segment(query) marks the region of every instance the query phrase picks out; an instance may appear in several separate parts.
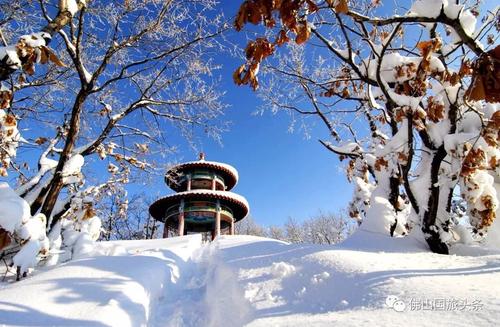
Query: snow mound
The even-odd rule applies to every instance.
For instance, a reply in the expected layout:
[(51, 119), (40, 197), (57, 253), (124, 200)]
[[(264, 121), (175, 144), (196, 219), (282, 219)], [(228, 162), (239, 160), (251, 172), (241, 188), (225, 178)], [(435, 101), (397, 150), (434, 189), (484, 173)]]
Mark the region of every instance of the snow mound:
[(0, 289), (0, 324), (32, 326), (144, 326), (151, 315), (157, 301), (168, 286), (175, 285), (179, 273), (178, 268), (201, 243), (201, 236), (195, 235), (174, 239), (133, 242), (103, 242), (102, 249), (107, 250), (118, 247), (123, 249), (122, 255), (112, 256), (97, 256), (70, 262)]
[(273, 276), (278, 277), (286, 277), (294, 274), (296, 270), (294, 266), (286, 263), (284, 262), (275, 262), (277, 263), (273, 263), (271, 269)]
[(498, 301), (500, 270), (500, 253), (469, 250), (474, 256), (440, 255), (429, 253), (416, 237), (392, 238), (359, 230), (353, 237), (344, 243), (336, 246), (291, 244), (264, 238), (249, 236), (223, 236), (208, 244), (202, 244), (199, 235), (178, 237), (162, 240), (102, 242), (98, 245), (104, 252), (119, 248), (116, 256), (98, 256), (70, 262), (0, 289), (0, 324), (15, 325), (137, 326), (207, 326), (211, 327), (256, 326), (327, 326), (338, 325), (355, 326), (408, 324), (429, 326), (453, 324), (459, 326), (488, 326), (500, 316), (500, 305)]

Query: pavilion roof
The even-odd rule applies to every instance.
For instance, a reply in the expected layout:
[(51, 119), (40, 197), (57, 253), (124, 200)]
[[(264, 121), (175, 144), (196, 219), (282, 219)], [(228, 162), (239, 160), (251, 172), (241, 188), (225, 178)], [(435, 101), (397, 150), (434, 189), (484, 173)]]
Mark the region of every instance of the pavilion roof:
[(214, 200), (219, 199), (225, 205), (232, 209), (234, 218), (238, 221), (246, 217), (249, 211), (249, 205), (246, 199), (242, 196), (232, 192), (226, 191), (219, 191), (200, 189), (186, 191), (172, 194), (159, 199), (152, 204), (149, 209), (150, 214), (157, 220), (163, 220), (166, 210), (171, 206), (179, 203), (181, 199), (190, 200), (197, 200), (201, 201), (206, 200)]
[(165, 176), (165, 181), (169, 187), (176, 191), (180, 191), (180, 185), (176, 184), (169, 176), (181, 175), (187, 171), (198, 168), (204, 168), (212, 170), (216, 172), (221, 175), (224, 179), (225, 184), (228, 190), (232, 189), (236, 185), (238, 181), (239, 177), (237, 170), (232, 166), (224, 163), (212, 161), (200, 160), (192, 161), (179, 164), (174, 166), (168, 170)]

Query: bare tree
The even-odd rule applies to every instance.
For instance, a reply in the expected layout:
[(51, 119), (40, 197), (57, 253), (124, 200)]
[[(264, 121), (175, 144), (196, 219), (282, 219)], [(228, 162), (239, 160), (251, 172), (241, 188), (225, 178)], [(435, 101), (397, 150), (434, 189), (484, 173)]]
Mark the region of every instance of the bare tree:
[(264, 228), (256, 223), (252, 216), (249, 216), (244, 219), (240, 221), (235, 224), (235, 234), (238, 235), (247, 235), (262, 236), (262, 237), (266, 236), (266, 232)]
[(330, 139), (320, 141), (325, 148), (347, 162), (346, 170), (347, 178), (355, 184), (354, 196), (350, 206), (350, 215), (360, 221), (362, 229), (394, 235), (405, 235), (409, 229), (421, 230), (431, 250), (438, 253), (448, 253), (448, 246), (454, 239), (451, 203), (452, 195), (457, 189), (467, 204), (467, 210), (476, 235), (484, 235), (489, 229), (491, 239), (500, 237), (492, 227), (500, 201), (494, 185), (498, 183), (500, 115), (498, 109), (500, 81), (498, 75), (500, 48), (496, 45), (499, 28), (498, 11), (481, 10), (479, 1), (414, 1), (410, 9), (393, 8), (395, 16), (380, 19), (376, 14), (380, 1), (314, 0), (276, 2), (263, 0), (249, 0), (243, 2), (235, 22), (236, 29), (240, 30), (248, 23), (265, 25), (268, 33), (249, 43), (246, 49), (247, 62), (234, 71), (234, 79), (237, 84), (248, 84), (257, 90), (259, 67), (265, 85), (259, 93), (273, 111), (287, 110), (294, 120), (316, 118), (326, 127)]
[(144, 239), (152, 239), (159, 236), (160, 229), (159, 227), (160, 223), (150, 216), (148, 211), (144, 209), (154, 200), (144, 193), (136, 194), (127, 197), (126, 190), (122, 187), (120, 191), (112, 193), (97, 204), (97, 210), (101, 212), (103, 231), (100, 239), (107, 240), (121, 240)]
[(271, 238), (279, 240), (286, 240), (286, 237), (285, 232), (283, 228), (279, 226), (271, 226), (268, 228), (267, 235), (270, 239)]
[[(95, 154), (102, 160), (110, 158), (108, 168), (111, 174), (123, 169), (122, 163), (143, 170), (153, 170), (154, 164), (144, 160), (150, 152), (154, 154), (165, 149), (165, 137), (170, 126), (179, 128), (179, 132), (189, 138), (193, 127), (199, 126), (215, 136), (221, 129), (209, 123), (225, 108), (218, 100), (219, 96), (209, 77), (215, 67), (205, 54), (218, 45), (215, 39), (224, 29), (221, 17), (217, 16), (210, 20), (198, 13), (203, 10), (210, 10), (213, 5), (211, 1), (177, 2), (170, 1), (158, 2), (129, 1), (124, 3), (96, 3), (82, 9), (71, 20), (71, 27), (57, 31), (64, 42), (57, 45), (67, 52), (61, 57), (72, 69), (55, 97), (52, 103), (34, 103), (41, 99), (30, 97), (32, 91), (24, 88), (15, 93), (19, 98), (12, 110), (31, 118), (27, 108), (58, 105), (57, 100), (69, 107), (46, 118), (57, 124), (47, 124), (54, 129), (52, 140), (45, 136), (37, 138), (39, 144), (49, 144), (42, 158), (52, 155), (56, 157), (57, 165), (48, 170), (42, 163), (37, 175), (21, 184), (22, 196), (31, 200), (32, 213), (40, 211), (48, 217), (52, 216), (55, 203), (65, 183), (64, 168), (71, 159), (80, 162)], [(50, 26), (53, 20), (44, 2), (40, 2), (38, 7)], [(47, 181), (43, 188), (29, 189), (23, 185), (35, 185), (44, 177)], [(52, 226), (57, 222), (59, 213), (55, 213)], [(107, 30), (104, 34), (97, 31), (102, 29)], [(48, 88), (40, 92), (52, 92)]]
[[(222, 34), (227, 28), (222, 14), (217, 12), (213, 0), (177, 1), (105, 1), (62, 0), (58, 1), (17, 1), (14, 8), (0, 16), (0, 28), (13, 40), (19, 40), (13, 46), (0, 47), (0, 79), (2, 83), (0, 94), (0, 173), (6, 176), (8, 168), (18, 182), (16, 192), (28, 202), (32, 215), (39, 213), (45, 215), (48, 231), (65, 227), (58, 225), (62, 219), (89, 219), (95, 216), (97, 192), (115, 192), (117, 183), (126, 184), (132, 179), (145, 179), (149, 175), (162, 172), (170, 154), (176, 147), (175, 140), (183, 139), (192, 145), (195, 141), (194, 134), (200, 132), (217, 139), (226, 124), (218, 119), (226, 107), (220, 100), (222, 94), (218, 89), (217, 67), (211, 57), (223, 50)], [(84, 185), (90, 181), (97, 186)]]
[(355, 229), (355, 225), (352, 221), (346, 214), (325, 212), (320, 211), (318, 214), (301, 222), (291, 217), (288, 218), (284, 225), (274, 225), (267, 228), (256, 223), (252, 217), (248, 217), (236, 224), (236, 228), (237, 234), (267, 237), (296, 244), (335, 244), (339, 243), (349, 236)]
[(299, 244), (300, 243), (305, 243), (306, 241), (306, 232), (301, 224), (295, 219), (291, 217), (288, 217), (288, 218), (284, 225), (285, 235), (285, 239), (287, 242)]
[(319, 211), (319, 214), (304, 222), (303, 227), (306, 235), (305, 240), (306, 243), (319, 244), (336, 244), (341, 242), (351, 234), (355, 230), (354, 225), (350, 219), (344, 214), (337, 214)]

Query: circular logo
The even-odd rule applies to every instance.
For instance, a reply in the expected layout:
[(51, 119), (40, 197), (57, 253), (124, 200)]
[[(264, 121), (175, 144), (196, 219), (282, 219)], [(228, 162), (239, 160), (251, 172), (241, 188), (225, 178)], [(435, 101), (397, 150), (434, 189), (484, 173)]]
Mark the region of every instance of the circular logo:
[(385, 302), (388, 307), (393, 308), (394, 303), (400, 299), (396, 296), (394, 295), (390, 295), (386, 298)]
[(393, 309), (398, 312), (403, 312), (405, 310), (406, 306), (406, 305), (403, 301), (399, 300), (396, 300), (393, 305)]
[(399, 312), (403, 312), (406, 308), (406, 304), (396, 296), (394, 295), (390, 295), (386, 298), (385, 302), (388, 307), (392, 308), (396, 311)]

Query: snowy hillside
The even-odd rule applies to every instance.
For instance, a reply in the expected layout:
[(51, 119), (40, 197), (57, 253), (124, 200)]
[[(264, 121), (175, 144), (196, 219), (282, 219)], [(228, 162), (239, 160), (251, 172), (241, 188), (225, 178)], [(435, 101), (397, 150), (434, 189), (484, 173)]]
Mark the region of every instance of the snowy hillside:
[(453, 325), (464, 326), (493, 326), (500, 317), (500, 254), (469, 252), (475, 256), (441, 255), (429, 253), (425, 246), (409, 238), (391, 239), (364, 232), (359, 232), (339, 246), (292, 245), (269, 239), (247, 236), (224, 236), (209, 244), (202, 244), (199, 235), (187, 236), (161, 240), (106, 242), (100, 243), (101, 251), (113, 255), (92, 257), (73, 261), (53, 268), (48, 272), (40, 271), (18, 283), (4, 284), (0, 292), (0, 324), (31, 326), (240, 326), (329, 326), (338, 324), (344, 326), (404, 325), (427, 326)]

